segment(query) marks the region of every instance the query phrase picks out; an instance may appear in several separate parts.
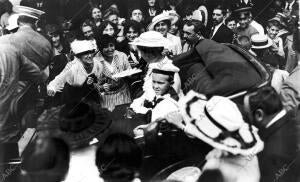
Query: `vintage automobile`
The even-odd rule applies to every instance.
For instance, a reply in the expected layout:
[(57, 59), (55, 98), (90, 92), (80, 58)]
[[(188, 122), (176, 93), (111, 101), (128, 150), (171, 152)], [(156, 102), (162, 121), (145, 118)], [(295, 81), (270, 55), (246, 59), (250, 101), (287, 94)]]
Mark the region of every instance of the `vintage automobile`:
[[(186, 53), (180, 55), (174, 58), (174, 64), (181, 69), (179, 73), (181, 78), (183, 91), (186, 93), (191, 90), (204, 94), (209, 97), (215, 95), (225, 96), (233, 100), (238, 105), (243, 105), (243, 99), (249, 90), (254, 90), (270, 83), (271, 78), (271, 74), (263, 64), (248, 52), (238, 46), (230, 44), (217, 44), (209, 40), (204, 40), (204, 42), (200, 43), (192, 50)], [(142, 168), (142, 176), (146, 179), (154, 174), (149, 174), (149, 165), (161, 171), (154, 175), (151, 181), (156, 181), (165, 179), (175, 171), (181, 168), (193, 166), (197, 166), (200, 168), (204, 161), (205, 156), (212, 148), (203, 142), (197, 139), (190, 138), (182, 132), (167, 124), (158, 124), (156, 128), (146, 133), (142, 145), (145, 151), (148, 156), (145, 160), (146, 169)], [(189, 160), (196, 157), (198, 160)], [(138, 141), (142, 141), (139, 137)], [(152, 169), (153, 173), (156, 170)]]

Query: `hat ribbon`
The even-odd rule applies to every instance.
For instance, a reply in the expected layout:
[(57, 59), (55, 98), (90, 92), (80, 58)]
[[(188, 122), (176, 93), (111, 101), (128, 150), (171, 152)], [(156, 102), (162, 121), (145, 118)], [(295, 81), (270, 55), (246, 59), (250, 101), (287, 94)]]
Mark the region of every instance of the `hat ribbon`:
[(264, 46), (268, 44), (268, 38), (266, 41), (260, 42), (252, 42), (252, 45), (255, 46)]

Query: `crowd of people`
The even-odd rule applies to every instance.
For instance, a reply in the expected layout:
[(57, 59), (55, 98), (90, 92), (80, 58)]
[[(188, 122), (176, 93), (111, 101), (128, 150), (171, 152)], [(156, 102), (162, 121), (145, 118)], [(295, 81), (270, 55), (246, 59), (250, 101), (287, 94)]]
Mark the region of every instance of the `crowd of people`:
[[(298, 171), (300, 167), (300, 117), (298, 108), (300, 103), (300, 71), (298, 63), (300, 51), (299, 0), (270, 0), (266, 2), (251, 0), (217, 0), (213, 1), (197, 0), (92, 0), (88, 1), (70, 0), (22, 0), (18, 3), (0, 0), (0, 144), (18, 142), (26, 128), (36, 128), (36, 136), (22, 156), (21, 166), (14, 177), (5, 177), (3, 181), (96, 182), (137, 182), (141, 181), (216, 182), (265, 182), (269, 181), (300, 182)], [(162, 170), (180, 160), (184, 165), (173, 170)]]

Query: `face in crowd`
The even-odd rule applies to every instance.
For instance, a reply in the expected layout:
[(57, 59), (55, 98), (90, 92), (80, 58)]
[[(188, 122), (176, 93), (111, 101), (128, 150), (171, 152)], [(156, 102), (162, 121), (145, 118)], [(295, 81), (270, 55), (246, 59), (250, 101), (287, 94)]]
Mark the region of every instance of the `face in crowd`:
[(148, 3), (150, 7), (154, 7), (155, 5), (155, 0), (148, 0)]
[(132, 27), (131, 26), (128, 30), (127, 34), (126, 32), (126, 37), (128, 40), (130, 42), (135, 41), (133, 40), (139, 36), (139, 35), (137, 31)]
[(115, 50), (115, 44), (114, 43), (110, 43), (102, 49), (102, 52), (103, 56), (111, 58), (112, 57), (113, 57)]
[(49, 36), (51, 39), (52, 44), (54, 48), (58, 48), (61, 44), (60, 35), (56, 33), (54, 34), (49, 35)]
[(267, 31), (268, 35), (271, 39), (275, 39), (279, 31), (279, 27), (275, 26), (270, 26), (272, 27), (267, 27)]
[(96, 20), (101, 19), (102, 18), (102, 14), (100, 10), (101, 9), (95, 8), (92, 10), (92, 18)]
[(114, 29), (112, 25), (108, 24), (103, 31), (103, 34), (107, 34), (108, 35), (113, 36), (115, 32), (114, 33)]
[(131, 19), (137, 21), (137, 22), (141, 22), (143, 19), (143, 15), (141, 10), (140, 9), (136, 9), (132, 11)]
[(161, 33), (164, 37), (166, 37), (169, 30), (169, 29), (168, 25), (166, 21), (160, 21), (162, 22), (158, 22), (154, 27), (154, 30)]
[(191, 43), (192, 43), (192, 35), (195, 34), (194, 29), (194, 25), (188, 26), (186, 23), (183, 27), (183, 38), (186, 42)]
[(238, 21), (239, 25), (240, 23), (240, 27), (244, 29), (248, 27), (250, 23), (250, 19), (249, 14), (248, 12), (241, 12), (240, 14), (239, 12)]
[(82, 62), (84, 66), (91, 67), (93, 67), (94, 62), (93, 59), (95, 51), (93, 50), (89, 50), (91, 51), (87, 51), (79, 54), (77, 56), (81, 62)]
[(171, 86), (170, 77), (171, 76), (167, 75), (156, 73), (152, 73), (152, 87), (155, 92), (156, 95), (162, 95), (166, 94)]
[(91, 26), (83, 26), (82, 29), (83, 35), (89, 40), (93, 39), (94, 37), (94, 33)]
[(222, 14), (222, 10), (218, 9), (214, 9), (213, 12), (212, 16), (213, 22), (213, 23), (215, 26), (218, 25), (223, 22), (224, 18), (224, 15)]
[(109, 15), (108, 20), (109, 21), (115, 24), (116, 26), (118, 23), (118, 16), (115, 14), (111, 14), (113, 15)]
[(229, 21), (227, 24), (227, 27), (233, 31), (235, 31), (237, 27), (236, 21), (235, 20), (231, 20), (233, 21)]

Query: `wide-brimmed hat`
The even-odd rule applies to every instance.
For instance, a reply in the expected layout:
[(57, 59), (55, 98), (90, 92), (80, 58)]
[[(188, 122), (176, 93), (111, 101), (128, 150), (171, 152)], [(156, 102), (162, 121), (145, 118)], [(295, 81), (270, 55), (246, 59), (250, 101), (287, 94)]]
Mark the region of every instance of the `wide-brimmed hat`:
[(112, 122), (111, 118), (107, 110), (96, 108), (98, 107), (81, 102), (76, 102), (53, 108), (46, 110), (39, 118), (37, 127), (38, 135), (43, 136), (54, 136), (63, 138), (69, 145), (73, 149), (84, 147), (100, 142), (100, 143), (104, 141), (105, 137), (108, 132), (108, 129)]
[(89, 51), (91, 51), (95, 50), (95, 48), (92, 42), (88, 40), (74, 40), (71, 44), (71, 49), (74, 53), (76, 55)]
[(252, 47), (250, 48), (255, 49), (264, 49), (272, 46), (273, 45), (273, 41), (266, 35), (258, 34), (256, 34), (251, 36)]
[(236, 155), (238, 154), (245, 155), (254, 155), (263, 150), (264, 143), (261, 140), (257, 132), (257, 128), (244, 122), (242, 115), (236, 104), (226, 97), (219, 96), (215, 96), (208, 100), (202, 95), (191, 90), (187, 95), (180, 100), (180, 110), (183, 117), (184, 121), (193, 127), (193, 134), (197, 137), (215, 148), (226, 151)]
[(151, 47), (165, 47), (172, 44), (171, 43), (171, 42), (160, 33), (155, 31), (148, 31), (141, 34), (141, 35), (132, 42), (128, 43), (130, 44), (138, 46)]
[(152, 21), (147, 28), (149, 30), (154, 30), (155, 25), (160, 22), (165, 20), (170, 21), (171, 26), (172, 25), (176, 23), (179, 19), (180, 17), (176, 12), (171, 10), (172, 11), (164, 11), (160, 14), (156, 16), (152, 19)]

